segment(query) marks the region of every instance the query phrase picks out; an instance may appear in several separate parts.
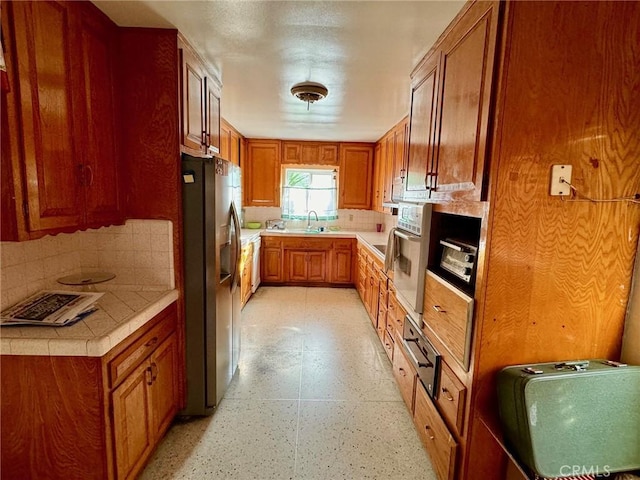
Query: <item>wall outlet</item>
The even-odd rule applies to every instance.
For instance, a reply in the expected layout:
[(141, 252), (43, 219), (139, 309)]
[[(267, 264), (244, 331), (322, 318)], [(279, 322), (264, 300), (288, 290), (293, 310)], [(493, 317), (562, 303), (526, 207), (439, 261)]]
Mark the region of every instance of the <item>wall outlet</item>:
[(551, 174), (550, 193), (551, 196), (563, 196), (572, 194), (568, 183), (571, 183), (572, 169), (572, 165), (553, 165)]

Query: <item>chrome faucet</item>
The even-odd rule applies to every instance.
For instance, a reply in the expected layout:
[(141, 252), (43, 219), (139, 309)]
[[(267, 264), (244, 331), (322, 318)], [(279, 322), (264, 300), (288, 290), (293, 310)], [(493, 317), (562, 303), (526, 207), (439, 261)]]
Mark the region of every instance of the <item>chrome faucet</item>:
[(308, 213), (307, 230), (311, 230), (311, 214), (313, 213), (315, 216), (315, 220), (318, 221), (318, 216), (316, 211), (312, 210), (311, 209)]

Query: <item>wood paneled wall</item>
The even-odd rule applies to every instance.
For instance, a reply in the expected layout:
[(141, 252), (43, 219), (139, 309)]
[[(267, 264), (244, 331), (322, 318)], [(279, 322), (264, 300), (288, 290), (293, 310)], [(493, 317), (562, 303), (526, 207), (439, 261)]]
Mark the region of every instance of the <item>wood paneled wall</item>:
[(573, 164), (573, 184), (585, 195), (600, 199), (630, 196), (640, 191), (640, 54), (636, 41), (640, 36), (640, 4), (636, 2), (512, 2), (508, 7), (503, 69), (493, 155), (491, 206), (484, 308), (479, 314), (480, 344), (476, 351), (476, 373), (480, 387), (480, 407), (495, 411), (495, 373), (502, 365), (596, 357), (618, 358), (640, 223), (640, 205), (624, 202), (597, 203), (564, 201), (548, 194), (552, 164)]

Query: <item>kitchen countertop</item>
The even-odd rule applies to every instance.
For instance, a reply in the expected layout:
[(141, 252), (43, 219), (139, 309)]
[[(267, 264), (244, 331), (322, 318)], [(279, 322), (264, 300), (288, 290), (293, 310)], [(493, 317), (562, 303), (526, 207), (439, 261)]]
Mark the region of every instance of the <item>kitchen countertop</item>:
[(241, 231), (240, 238), (241, 236), (241, 242), (243, 246), (250, 242), (254, 241), (256, 239), (261, 236), (262, 229), (246, 229), (242, 228)]
[(74, 325), (62, 327), (18, 326), (4, 327), (0, 328), (0, 353), (4, 355), (74, 356), (100, 357), (104, 355), (123, 340), (171, 304), (178, 299), (178, 290), (165, 291), (107, 291), (97, 302), (98, 310)]

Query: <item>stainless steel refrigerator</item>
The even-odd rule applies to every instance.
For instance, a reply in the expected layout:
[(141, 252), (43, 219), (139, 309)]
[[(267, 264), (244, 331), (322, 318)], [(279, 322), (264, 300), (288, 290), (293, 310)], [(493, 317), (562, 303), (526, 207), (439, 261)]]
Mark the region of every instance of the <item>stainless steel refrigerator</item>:
[(237, 367), (240, 350), (240, 277), (239, 264), (241, 244), (240, 239), (240, 168), (225, 160), (217, 158), (197, 158), (182, 154), (182, 165), (184, 270), (185, 306), (185, 345), (187, 389), (187, 403), (181, 415), (211, 415), (223, 396)]

